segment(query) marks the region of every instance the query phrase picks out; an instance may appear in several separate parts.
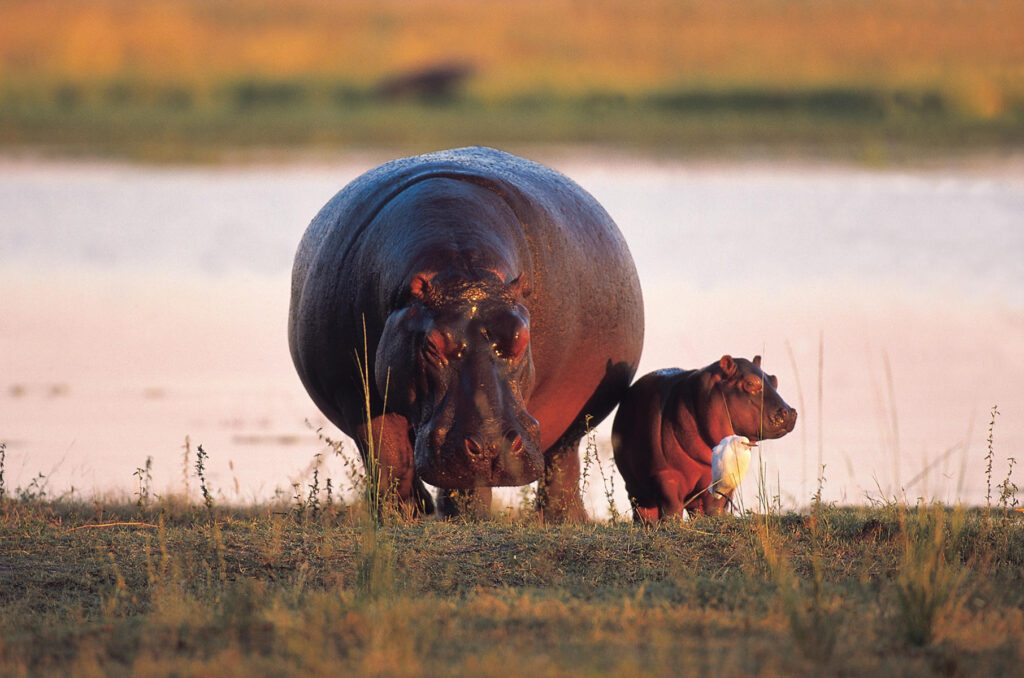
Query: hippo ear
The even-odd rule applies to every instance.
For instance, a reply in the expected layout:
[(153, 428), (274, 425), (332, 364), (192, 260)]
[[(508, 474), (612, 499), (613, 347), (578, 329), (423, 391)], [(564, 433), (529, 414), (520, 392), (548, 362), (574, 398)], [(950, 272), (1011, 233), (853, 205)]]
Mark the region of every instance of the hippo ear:
[(521, 299), (529, 296), (530, 291), (523, 275), (521, 274), (508, 283), (508, 290), (514, 299)]
[(756, 367), (760, 368), (761, 366), (761, 357), (760, 355), (756, 355), (753, 359), (753, 363)]
[(732, 357), (728, 355), (723, 355), (719, 362), (719, 365), (723, 373), (724, 379), (729, 379), (733, 377), (736, 371), (736, 365)]
[(411, 281), (409, 287), (409, 291), (413, 297), (421, 301), (430, 295), (431, 287), (430, 279), (426, 274), (420, 273), (414, 276)]

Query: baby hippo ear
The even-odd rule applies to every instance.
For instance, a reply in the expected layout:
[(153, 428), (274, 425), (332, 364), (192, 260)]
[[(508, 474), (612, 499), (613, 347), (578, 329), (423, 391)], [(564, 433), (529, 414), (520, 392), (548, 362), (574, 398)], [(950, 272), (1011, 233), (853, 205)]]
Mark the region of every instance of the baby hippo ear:
[(723, 355), (719, 362), (719, 366), (723, 374), (723, 378), (727, 380), (732, 378), (736, 372), (736, 365), (732, 357), (728, 355)]
[(756, 367), (760, 368), (761, 366), (761, 357), (760, 355), (756, 355), (753, 359), (753, 363)]

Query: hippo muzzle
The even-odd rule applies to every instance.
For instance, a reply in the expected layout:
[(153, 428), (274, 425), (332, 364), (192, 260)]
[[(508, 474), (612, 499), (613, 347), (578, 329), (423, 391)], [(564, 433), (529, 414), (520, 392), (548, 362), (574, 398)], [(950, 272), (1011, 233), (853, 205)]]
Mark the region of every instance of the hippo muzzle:
[(766, 427), (764, 438), (769, 439), (779, 438), (793, 431), (795, 427), (798, 414), (795, 409), (784, 404), (783, 406), (776, 409), (766, 417)]
[(528, 415), (530, 421), (527, 426), (518, 425), (499, 432), (466, 434), (459, 430), (438, 428), (417, 436), (414, 452), (416, 472), (426, 483), (448, 489), (468, 489), (477, 487), (517, 486), (530, 483), (540, 478), (543, 471), (544, 461), (537, 442), (539, 438), (539, 424)]
[(467, 489), (475, 487), (516, 486), (533, 482), (541, 476), (545, 464), (539, 444), (540, 432), (538, 423), (529, 413), (505, 374), (489, 365), (487, 359), (478, 359), (475, 366), (463, 374), (459, 385), (446, 393), (426, 424), (417, 431), (414, 451), (415, 471), (429, 484), (448, 489)]

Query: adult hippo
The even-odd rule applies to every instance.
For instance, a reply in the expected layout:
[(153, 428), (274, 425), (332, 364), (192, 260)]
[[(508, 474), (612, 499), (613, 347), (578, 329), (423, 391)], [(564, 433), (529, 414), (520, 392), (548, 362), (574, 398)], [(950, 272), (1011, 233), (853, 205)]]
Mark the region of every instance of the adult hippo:
[(698, 370), (665, 369), (646, 374), (632, 386), (622, 400), (613, 422), (612, 441), (615, 462), (623, 477), (633, 507), (635, 520), (649, 523), (668, 517), (681, 517), (684, 509), (717, 515), (731, 498), (732, 490), (717, 493), (712, 486), (712, 449), (732, 436), (741, 436), (753, 442), (781, 437), (793, 430), (798, 414), (779, 396), (777, 378), (762, 371), (760, 355), (750, 361), (725, 355), (717, 362)]
[(566, 177), (546, 167), (494, 149), (465, 148), (392, 161), (360, 176), (329, 201), (308, 227), (295, 257), (289, 324), (289, 347), (301, 380), (321, 411), (356, 442), (366, 464), (371, 432), (380, 464), (382, 487), (393, 488), (406, 510), (434, 510), (422, 481), (439, 487), (440, 512), (450, 516), (464, 499), (478, 512), (489, 509), (490, 487), (523, 485), (541, 479), (537, 506), (546, 520), (586, 519), (578, 487), (579, 447), (587, 414), (595, 424), (614, 409), (633, 377), (643, 346), (643, 307), (638, 278), (626, 243), (609, 215), (590, 195)]

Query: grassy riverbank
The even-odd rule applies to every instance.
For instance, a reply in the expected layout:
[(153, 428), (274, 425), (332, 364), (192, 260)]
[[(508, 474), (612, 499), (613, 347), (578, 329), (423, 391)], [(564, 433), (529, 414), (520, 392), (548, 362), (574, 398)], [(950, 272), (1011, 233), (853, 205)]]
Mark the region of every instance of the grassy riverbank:
[(374, 527), (359, 508), (319, 505), (208, 509), (165, 501), (147, 506), (7, 500), (0, 504), (0, 675), (254, 675), (542, 676), (677, 675), (681, 669), (691, 673), (818, 675), (824, 670), (880, 675), (1007, 675), (1024, 660), (1024, 526), (1020, 514), (886, 505), (856, 509), (813, 506), (809, 513), (698, 520), (649, 530), (622, 522), (553, 528), (510, 514), (482, 523), (400, 522)]
[[(66, 108), (44, 103), (0, 111), (0, 149), (15, 153), (28, 151), (48, 155), (117, 157), (156, 162), (213, 162), (269, 154), (330, 153), (392, 147), (410, 152), (479, 144), (510, 148), (564, 144), (611, 148), (668, 156), (740, 156), (762, 153), (881, 163), (964, 153), (997, 153), (1024, 148), (1024, 117), (1015, 112), (995, 119), (980, 119), (948, 113), (888, 113), (885, 102), (897, 97), (884, 92), (735, 92), (716, 93), (680, 91), (659, 99), (594, 98), (582, 99), (535, 98), (501, 105), (467, 100), (438, 105), (414, 102), (336, 106), (324, 100), (298, 105), (259, 107), (241, 110), (229, 104), (177, 111), (142, 105), (112, 107), (99, 103)], [(813, 101), (833, 97), (861, 102), (853, 112), (817, 109)], [(755, 109), (740, 109), (732, 102), (753, 98)]]
[(1018, 148), (1024, 143), (1024, 14), (1019, 3), (917, 2), (890, 0), (874, 3), (759, 0), (737, 3), (656, 1), (642, 3), (521, 0), (501, 6), (464, 0), (323, 3), (310, 0), (224, 2), (100, 0), (96, 2), (3, 0), (0, 30), (0, 150), (119, 156), (150, 160), (218, 160), (238, 152), (327, 151), (387, 146), (418, 150), (472, 143), (512, 146), (531, 144), (594, 144), (673, 154), (738, 153), (761, 149), (880, 161), (919, 154)]

